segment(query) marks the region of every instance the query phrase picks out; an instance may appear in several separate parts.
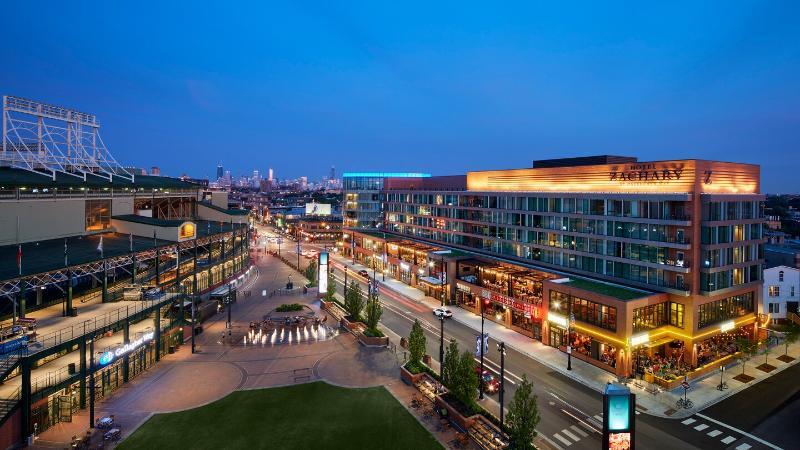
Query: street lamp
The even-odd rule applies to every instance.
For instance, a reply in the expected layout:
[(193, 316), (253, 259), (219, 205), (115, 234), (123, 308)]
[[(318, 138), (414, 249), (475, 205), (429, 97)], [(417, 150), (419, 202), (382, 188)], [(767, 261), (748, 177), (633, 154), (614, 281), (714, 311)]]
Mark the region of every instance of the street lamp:
[(347, 297), (346, 296), (347, 294), (347, 284), (348, 270), (346, 265), (344, 265), (344, 279), (343, 292), (343, 296)]
[(500, 354), (500, 388), (499, 392), (500, 410), (500, 421), (502, 427), (504, 418), (504, 385), (505, 381), (504, 370), (504, 361), (506, 353), (505, 342), (501, 342), (497, 344), (498, 351)]
[(479, 399), (484, 399), (484, 381), (483, 377), (484, 369), (484, 335), (484, 323), (485, 319), (484, 314), (484, 306), (488, 306), (489, 299), (483, 299), (480, 303), (481, 327), (481, 333), (479, 341), (480, 361), (479, 386)]
[(440, 379), (443, 375), (443, 370), (444, 348), (444, 326), (445, 316), (443, 312), (439, 315), (440, 325), (440, 347), (439, 351), (440, 373)]
[(574, 321), (574, 315), (572, 311), (572, 307), (573, 303), (571, 299), (569, 299), (568, 302), (569, 313), (567, 327), (567, 341), (568, 339), (567, 351), (568, 359), (567, 370), (572, 371), (571, 361), (571, 357), (572, 349), (571, 344), (572, 342), (571, 337), (571, 333), (572, 325)]
[(723, 375), (725, 371), (725, 367), (726, 366), (722, 365), (719, 368), (720, 378), (720, 382), (718, 386), (717, 385), (717, 390), (722, 391), (729, 388), (728, 387), (726, 383), (725, 383), (723, 379)]

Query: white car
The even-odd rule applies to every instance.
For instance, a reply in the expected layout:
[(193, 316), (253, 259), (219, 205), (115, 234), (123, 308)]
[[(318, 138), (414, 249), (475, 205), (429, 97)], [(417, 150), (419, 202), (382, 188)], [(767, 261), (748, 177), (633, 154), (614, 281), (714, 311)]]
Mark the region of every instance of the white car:
[(433, 309), (433, 313), (436, 317), (443, 318), (441, 317), (447, 318), (451, 318), (452, 316), (452, 311), (443, 307), (441, 307)]

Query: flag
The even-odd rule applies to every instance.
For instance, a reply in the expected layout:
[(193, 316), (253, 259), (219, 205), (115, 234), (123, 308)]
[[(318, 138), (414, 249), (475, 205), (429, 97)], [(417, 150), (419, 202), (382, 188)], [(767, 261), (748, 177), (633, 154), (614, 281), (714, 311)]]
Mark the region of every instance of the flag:
[(20, 244), (18, 247), (17, 259), (17, 263), (19, 272), (19, 275), (22, 275), (22, 248)]
[(103, 258), (103, 236), (101, 236), (100, 239), (97, 249), (100, 253), (101, 254), (101, 258)]
[(65, 238), (64, 241), (64, 266), (67, 267), (68, 265), (68, 249), (67, 238)]

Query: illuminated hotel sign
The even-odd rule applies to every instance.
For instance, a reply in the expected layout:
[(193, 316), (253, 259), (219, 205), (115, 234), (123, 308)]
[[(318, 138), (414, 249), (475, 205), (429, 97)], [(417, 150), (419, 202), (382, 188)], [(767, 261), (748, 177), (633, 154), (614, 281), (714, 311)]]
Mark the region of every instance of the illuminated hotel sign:
[(154, 332), (147, 332), (137, 339), (122, 346), (112, 351), (110, 350), (101, 354), (98, 361), (100, 366), (104, 366), (111, 363), (116, 359), (139, 348), (144, 344), (152, 340), (154, 336)]
[(635, 430), (635, 395), (630, 392), (629, 388), (618, 384), (607, 384), (603, 394), (603, 448), (610, 450), (631, 450), (635, 448), (634, 442)]
[(657, 168), (655, 164), (635, 164), (630, 166), (625, 170), (616, 171), (616, 170), (610, 172), (610, 181), (646, 182), (680, 180), (683, 172), (683, 168)]
[(760, 168), (754, 165), (690, 159), (636, 163), (532, 168), (467, 172), (467, 190), (479, 192), (534, 192), (663, 193), (691, 193), (754, 194), (759, 193)]

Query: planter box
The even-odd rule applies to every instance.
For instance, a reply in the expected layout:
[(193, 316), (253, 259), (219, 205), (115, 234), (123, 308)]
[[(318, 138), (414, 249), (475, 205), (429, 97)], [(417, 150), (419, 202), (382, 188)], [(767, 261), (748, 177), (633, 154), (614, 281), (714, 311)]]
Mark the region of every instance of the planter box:
[(421, 380), (426, 374), (423, 372), (417, 374), (413, 374), (407, 370), (404, 366), (400, 366), (400, 378), (407, 384), (413, 386)]
[(358, 341), (367, 346), (388, 346), (389, 342), (389, 338), (385, 336), (381, 337), (373, 337), (364, 335), (362, 332), (358, 332), (357, 335)]
[(361, 330), (366, 329), (366, 327), (364, 323), (358, 321), (352, 322), (349, 321), (346, 317), (342, 317), (341, 321), (341, 325), (345, 328), (351, 331), (357, 331)]
[(436, 395), (435, 404), (438, 408), (442, 408), (446, 409), (449, 420), (454, 423), (460, 428), (465, 431), (472, 427), (476, 419), (480, 415), (475, 415), (467, 417), (460, 414), (458, 410), (445, 401), (440, 395)]

